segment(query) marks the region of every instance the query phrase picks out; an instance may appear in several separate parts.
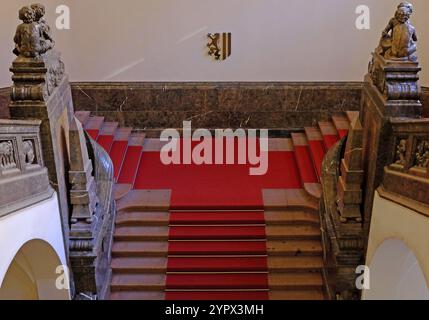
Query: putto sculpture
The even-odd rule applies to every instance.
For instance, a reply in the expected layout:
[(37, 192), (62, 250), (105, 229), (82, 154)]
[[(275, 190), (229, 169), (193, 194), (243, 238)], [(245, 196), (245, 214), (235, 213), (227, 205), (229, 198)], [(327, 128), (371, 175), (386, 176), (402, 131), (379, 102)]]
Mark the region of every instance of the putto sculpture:
[(369, 65), (369, 75), (371, 82), (378, 90), (391, 116), (408, 116), (413, 115), (417, 117), (421, 115), (422, 106), (420, 100), (421, 90), (418, 73), (422, 70), (418, 62), (417, 51), (417, 37), (416, 30), (410, 22), (410, 18), (413, 12), (413, 5), (408, 2), (402, 2), (398, 5), (394, 16), (383, 31), (378, 47), (374, 51), (372, 60)]
[(12, 95), (12, 100), (15, 101), (31, 100), (36, 101), (47, 99), (62, 80), (64, 75), (64, 65), (61, 60), (60, 53), (54, 49), (55, 43), (52, 36), (50, 27), (45, 18), (45, 7), (41, 4), (33, 4), (30, 6), (25, 6), (19, 10), (19, 19), (23, 21), (17, 28), (14, 39), (15, 45), (13, 52), (17, 57), (13, 63), (11, 70), (14, 74), (13, 78), (14, 84)]
[(46, 52), (54, 47), (54, 42), (52, 38), (50, 28), (45, 19), (44, 20), (45, 8), (42, 4), (32, 4), (34, 5), (22, 7), (19, 13), (19, 19), (23, 21), (23, 23), (17, 27), (17, 30), (14, 38), (15, 46), (14, 53), (18, 56), (30, 57), (34, 58)]
[(413, 11), (413, 5), (407, 2), (403, 2), (398, 6), (394, 17), (389, 22), (382, 34), (379, 46), (376, 51), (380, 55), (389, 60), (417, 61), (417, 57), (416, 53), (417, 49), (417, 37), (415, 28), (411, 24), (409, 20)]

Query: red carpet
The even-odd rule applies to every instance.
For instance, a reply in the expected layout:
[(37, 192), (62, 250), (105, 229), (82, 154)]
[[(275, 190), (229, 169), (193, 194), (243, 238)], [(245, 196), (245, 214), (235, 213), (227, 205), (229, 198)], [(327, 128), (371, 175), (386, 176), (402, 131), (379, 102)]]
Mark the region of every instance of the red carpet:
[(168, 274), (167, 289), (217, 289), (268, 289), (268, 279), (266, 273), (247, 273), (245, 274)]
[(265, 224), (264, 215), (263, 211), (247, 212), (232, 212), (228, 211), (216, 212), (195, 212), (170, 212), (170, 225), (190, 225), (213, 224)]
[(295, 153), (296, 161), (298, 164), (299, 171), (301, 178), (302, 183), (317, 183), (318, 179), (315, 172), (313, 162), (311, 158), (310, 149), (306, 146), (295, 146)]
[(166, 299), (169, 300), (221, 300), (245, 300), (249, 301), (256, 300), (268, 300), (268, 291), (247, 291), (242, 292), (238, 291), (201, 291), (188, 291), (183, 292), (167, 291), (166, 294)]
[(319, 179), (320, 179), (321, 175), (322, 164), (325, 154), (325, 149), (322, 141), (310, 140), (309, 142), (309, 146), (311, 154)]
[(116, 179), (119, 175), (124, 159), (127, 150), (128, 142), (129, 141), (115, 141), (112, 146), (109, 154), (112, 160), (114, 168), (114, 175)]
[(340, 140), (341, 139), (346, 136), (347, 136), (348, 132), (348, 130), (344, 129), (337, 129)]
[(99, 134), (99, 130), (95, 129), (88, 129), (86, 130), (89, 135), (95, 140), (97, 140)]
[(336, 135), (323, 135), (323, 139), (327, 150), (328, 150), (335, 145), (335, 144), (339, 139), (340, 138)]
[(168, 251), (170, 255), (241, 255), (262, 255), (266, 254), (266, 242), (265, 241), (170, 241)]
[(133, 184), (135, 180), (137, 169), (139, 165), (142, 154), (142, 146), (128, 146), (128, 148), (119, 178), (118, 179), (118, 183), (125, 184)]
[(135, 189), (172, 189), (171, 209), (175, 210), (222, 209), (254, 210), (261, 209), (262, 199), (261, 189), (266, 188), (300, 188), (301, 186), (296, 163), (293, 152), (269, 152), (267, 174), (263, 176), (249, 176), (250, 165), (168, 165), (161, 164), (159, 152), (144, 152), (139, 168), (134, 186)]
[(265, 226), (188, 226), (171, 226), (169, 233), (169, 239), (174, 240), (207, 240), (220, 239), (218, 240), (227, 239), (261, 239), (265, 238)]
[(113, 143), (114, 137), (113, 135), (99, 135), (97, 139), (98, 144), (100, 144), (105, 150), (105, 151), (109, 153)]
[(169, 257), (168, 260), (167, 271), (170, 272), (260, 272), (267, 271), (267, 261), (266, 257), (188, 257), (184, 258), (180, 257)]

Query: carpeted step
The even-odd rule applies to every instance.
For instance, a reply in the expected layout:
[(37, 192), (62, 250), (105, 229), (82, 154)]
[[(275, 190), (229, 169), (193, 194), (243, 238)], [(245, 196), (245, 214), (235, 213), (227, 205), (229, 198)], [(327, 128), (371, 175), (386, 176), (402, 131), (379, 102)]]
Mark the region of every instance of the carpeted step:
[(90, 116), (86, 122), (84, 128), (87, 133), (95, 140), (97, 140), (97, 138), (102, 127), (104, 122), (105, 117), (94, 116)]
[(302, 185), (306, 183), (317, 183), (318, 179), (313, 162), (310, 151), (309, 145), (306, 137), (304, 133), (292, 133), (292, 139), (294, 146), (294, 152), (301, 179)]
[(168, 241), (168, 227), (140, 226), (141, 227), (120, 226), (116, 228), (114, 235), (114, 240), (127, 240), (134, 241), (132, 240), (154, 241), (163, 240)]
[(350, 126), (350, 122), (346, 115), (335, 115), (333, 116), (332, 117), (332, 121), (334, 125), (337, 130), (340, 139), (346, 136), (348, 133)]
[(295, 257), (285, 256), (270, 256), (268, 259), (268, 269), (272, 272), (314, 272), (321, 271), (323, 266), (323, 262), (322, 257), (318, 256), (311, 256), (303, 257), (299, 256)]
[(269, 279), (269, 286), (270, 290), (321, 290), (323, 285), (322, 277), (320, 273), (270, 273), (268, 277)]
[(167, 241), (117, 241), (113, 244), (112, 253), (112, 257), (166, 257), (168, 254), (168, 246), (169, 246)]
[(110, 300), (134, 300), (149, 301), (153, 300), (156, 301), (165, 300), (166, 295), (164, 291), (118, 291), (116, 292), (112, 292), (110, 295)]
[(236, 300), (255, 301), (268, 300), (268, 293), (267, 289), (262, 291), (167, 291), (165, 295), (167, 300), (191, 300), (189, 301), (208, 300), (221, 300), (227, 301)]
[(103, 147), (105, 151), (109, 153), (112, 145), (113, 143), (115, 133), (118, 127), (118, 123), (116, 122), (104, 122), (103, 126), (102, 126), (98, 135), (97, 142)]
[(230, 211), (218, 211), (212, 212), (208, 211), (204, 212), (176, 212), (172, 211), (170, 214), (170, 225), (204, 225), (243, 224), (264, 224), (264, 215), (263, 211), (244, 211), (240, 212)]
[(314, 167), (315, 167), (320, 181), (321, 174), (322, 164), (326, 151), (322, 135), (318, 127), (306, 127), (305, 130), (306, 137), (308, 141), (311, 155), (313, 162)]
[(219, 256), (213, 257), (208, 256), (204, 257), (175, 257), (171, 256), (168, 258), (167, 271), (170, 272), (260, 272), (267, 271), (267, 260), (266, 256), (254, 257), (245, 257), (241, 256), (229, 257), (223, 257)]
[(285, 301), (289, 300), (293, 301), (298, 300), (324, 300), (324, 295), (322, 290), (270, 290), (269, 295), (269, 300), (281, 300)]
[(166, 276), (165, 274), (115, 274), (112, 276), (111, 287), (111, 291), (132, 291), (161, 291), (165, 290)]
[(266, 255), (266, 241), (252, 240), (248, 241), (170, 241), (169, 243), (168, 252), (169, 256), (180, 255), (252, 255)]
[(174, 226), (170, 227), (169, 236), (169, 240), (213, 240), (220, 239), (218, 240), (227, 239), (229, 240), (234, 239), (265, 239), (265, 226), (248, 226)]
[(320, 226), (320, 220), (319, 215), (313, 212), (307, 212), (303, 210), (297, 211), (275, 210), (277, 211), (265, 211), (264, 215), (265, 219), (265, 223), (268, 225), (308, 225), (306, 224)]
[(335, 144), (339, 139), (338, 133), (335, 127), (331, 121), (321, 121), (317, 123), (322, 134), (324, 143), (325, 145), (325, 149), (328, 150), (334, 146)]
[(236, 289), (240, 290), (249, 289), (268, 289), (268, 279), (266, 273), (219, 273), (207, 274), (192, 273), (188, 274), (168, 274), (166, 281), (166, 289), (188, 289), (192, 290), (201, 289), (215, 289), (219, 290), (226, 289)]
[(132, 128), (120, 128), (116, 130), (112, 146), (109, 154), (112, 160), (114, 167), (114, 174), (115, 178), (117, 178), (122, 167), (127, 149), (128, 145), (128, 140), (131, 134)]
[(120, 212), (117, 214), (116, 223), (117, 226), (169, 226), (169, 213), (160, 211), (159, 212), (143, 211), (133, 211), (127, 212)]
[(273, 240), (266, 243), (268, 256), (319, 256), (322, 254), (322, 248), (320, 240)]
[(143, 144), (145, 137), (145, 133), (132, 133), (129, 139), (127, 151), (125, 157), (125, 159), (118, 177), (118, 183), (130, 184), (134, 185), (137, 174), (138, 167), (142, 156)]

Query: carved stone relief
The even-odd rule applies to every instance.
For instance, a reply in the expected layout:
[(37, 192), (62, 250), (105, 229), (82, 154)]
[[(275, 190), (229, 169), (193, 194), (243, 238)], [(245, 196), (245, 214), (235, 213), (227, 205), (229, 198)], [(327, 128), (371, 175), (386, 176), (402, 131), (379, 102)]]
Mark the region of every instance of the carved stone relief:
[(23, 151), (25, 159), (25, 161), (24, 159), (26, 165), (31, 165), (36, 164), (36, 153), (34, 143), (32, 140), (24, 140), (23, 143)]
[(12, 169), (17, 167), (17, 163), (16, 162), (13, 141), (9, 140), (7, 141), (0, 141), (0, 169), (5, 170)]
[(429, 168), (429, 140), (421, 140), (417, 145), (417, 147), (415, 155), (415, 165), (416, 167), (425, 169)]
[(396, 154), (395, 163), (400, 165), (405, 166), (406, 164), (406, 158), (407, 140), (405, 139), (399, 139), (397, 145), (396, 150)]

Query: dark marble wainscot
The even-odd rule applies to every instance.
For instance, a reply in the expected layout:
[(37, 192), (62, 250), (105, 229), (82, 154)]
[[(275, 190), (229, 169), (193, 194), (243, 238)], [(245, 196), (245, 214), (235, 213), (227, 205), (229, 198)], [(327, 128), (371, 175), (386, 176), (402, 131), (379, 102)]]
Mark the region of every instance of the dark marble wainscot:
[(131, 126), (135, 128), (163, 128), (168, 127), (181, 128), (183, 120), (193, 120), (193, 127), (215, 128), (236, 127), (253, 128), (291, 128), (312, 125), (317, 121), (327, 119), (335, 113), (348, 110), (359, 110), (362, 84), (357, 82), (353, 83), (278, 83), (244, 82), (200, 83), (155, 83), (143, 82), (141, 83), (72, 83), (72, 90), (75, 109), (91, 111), (95, 115), (105, 116), (107, 121), (119, 121), (121, 125)]

